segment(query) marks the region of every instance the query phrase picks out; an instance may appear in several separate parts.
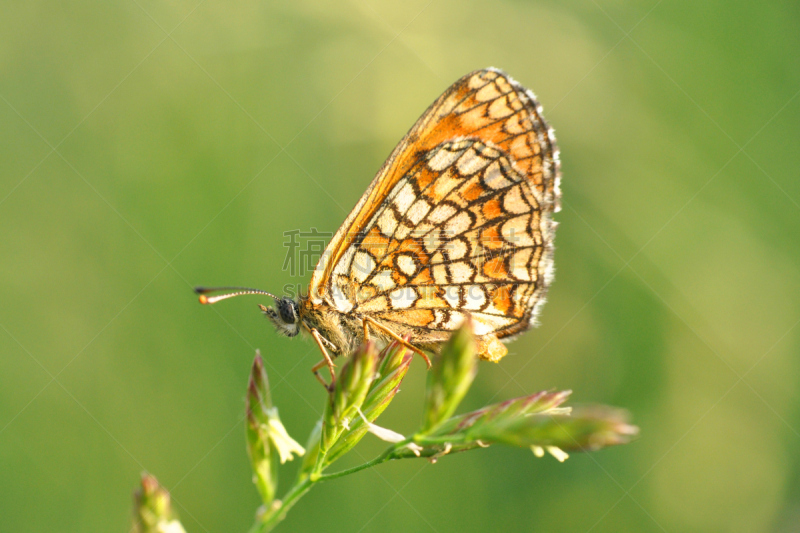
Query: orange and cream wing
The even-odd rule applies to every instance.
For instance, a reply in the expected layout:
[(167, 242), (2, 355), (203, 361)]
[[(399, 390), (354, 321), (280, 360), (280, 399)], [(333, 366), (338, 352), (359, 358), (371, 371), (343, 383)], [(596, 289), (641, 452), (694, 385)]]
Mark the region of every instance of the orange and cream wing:
[(428, 330), (449, 331), (458, 326), (467, 312), (476, 320), (476, 333), (507, 337), (528, 328), (550, 282), (552, 267), (552, 242), (555, 225), (550, 217), (558, 202), (558, 155), (553, 134), (542, 118), (541, 109), (532, 94), (498, 70), (490, 69), (471, 73), (452, 85), (425, 113), (396, 148), (329, 245), (312, 278), (309, 293), (313, 304), (327, 303), (340, 312), (368, 315), (384, 322)]

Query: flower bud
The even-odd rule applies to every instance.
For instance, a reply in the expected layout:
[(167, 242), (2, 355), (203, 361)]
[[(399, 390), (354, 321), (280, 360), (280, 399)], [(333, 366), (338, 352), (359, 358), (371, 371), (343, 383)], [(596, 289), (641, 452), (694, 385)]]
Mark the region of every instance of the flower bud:
[(141, 488), (134, 493), (134, 523), (133, 530), (137, 533), (185, 533), (184, 529), (178, 520), (171, 506), (169, 493), (160, 485), (155, 477), (143, 472), (141, 482)]
[(377, 373), (380, 378), (383, 378), (390, 374), (398, 367), (403, 364), (409, 351), (405, 346), (396, 341), (389, 344), (383, 349), (379, 355), (379, 360)]
[(496, 404), (449, 420), (440, 426), (430, 436), (440, 439), (444, 437), (451, 438), (457, 446), (466, 446), (471, 443), (480, 442), (488, 444), (497, 443), (530, 448), (537, 457), (543, 457), (545, 450), (562, 462), (568, 457), (566, 450), (593, 450), (612, 445), (627, 443), (638, 433), (638, 428), (628, 423), (628, 413), (606, 407), (583, 408), (574, 410), (560, 406), (571, 392), (565, 391), (558, 393), (540, 393)]
[(469, 413), (451, 418), (439, 426), (431, 435), (436, 436), (454, 435), (458, 434), (464, 436), (473, 435), (480, 431), (486, 426), (496, 427), (506, 425), (511, 421), (538, 413), (567, 413), (569, 408), (558, 407), (570, 396), (571, 391), (562, 391), (557, 393), (540, 392), (491, 405)]
[(252, 367), (248, 387), (246, 403), (246, 436), (247, 446), (254, 474), (253, 480), (265, 504), (271, 503), (274, 498), (277, 485), (277, 477), (278, 455), (268, 436), (268, 412), (272, 406), (267, 376), (260, 353), (257, 351)]
[(280, 420), (277, 408), (272, 405), (267, 376), (260, 353), (257, 352), (252, 368), (248, 388), (246, 407), (246, 433), (248, 450), (254, 473), (254, 481), (265, 504), (270, 504), (274, 498), (277, 485), (277, 472), (278, 462), (282, 463), (293, 459), (293, 453), (304, 455), (304, 449), (290, 437)]
[(324, 414), (320, 448), (322, 452), (327, 453), (340, 437), (350, 426), (350, 422), (358, 416), (357, 411), (362, 405), (375, 376), (378, 359), (378, 353), (373, 342), (369, 342), (363, 345), (352, 355), (341, 371), (329, 396), (329, 400)]
[(452, 415), (468, 390), (472, 383), (477, 371), (477, 365), (476, 344), (472, 330), (471, 320), (467, 319), (443, 347), (440, 354), (434, 359), (433, 365), (428, 375), (424, 413), (424, 421), (420, 434), (429, 433)]
[(320, 419), (315, 425), (310, 434), (306, 443), (306, 453), (304, 456), (299, 476), (307, 476), (312, 472), (316, 464), (319, 455), (322, 426), (322, 422)]
[(638, 433), (638, 428), (628, 422), (628, 412), (603, 406), (575, 409), (571, 415), (542, 413), (511, 420), (507, 423), (494, 427), (488, 426), (471, 434), (475, 436), (479, 435), (488, 440), (522, 447), (533, 446), (542, 447), (562, 463), (568, 455), (564, 452), (568, 450), (583, 451), (592, 451), (609, 446), (629, 443)]
[(401, 383), (408, 371), (412, 360), (412, 353), (402, 346), (393, 343), (381, 352), (378, 376), (373, 380), (363, 404), (358, 412), (360, 416), (352, 419), (348, 429), (330, 450), (326, 459), (326, 464), (329, 464), (354, 447), (369, 430), (375, 433), (373, 423), (377, 418), (388, 406), (398, 391)]

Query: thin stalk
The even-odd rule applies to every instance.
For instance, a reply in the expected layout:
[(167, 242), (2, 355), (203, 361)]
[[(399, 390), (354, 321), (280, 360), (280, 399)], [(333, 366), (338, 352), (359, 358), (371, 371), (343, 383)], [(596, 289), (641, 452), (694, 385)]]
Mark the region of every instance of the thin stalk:
[(330, 474), (322, 474), (317, 477), (315, 481), (325, 481), (345, 476), (377, 465), (395, 458), (393, 456), (395, 451), (409, 442), (405, 441), (389, 448), (376, 458), (365, 463), (351, 468)]
[(334, 473), (328, 474), (315, 473), (311, 476), (315, 481), (325, 481), (345, 476), (381, 464), (390, 460), (397, 459), (395, 453), (412, 442), (425, 445), (460, 444), (464, 439), (458, 436), (437, 437), (431, 437), (416, 435), (391, 446), (380, 455), (373, 459), (363, 464)]
[(306, 492), (308, 492), (316, 482), (306, 478), (293, 486), (277, 507), (267, 511), (264, 517), (257, 518), (256, 522), (249, 533), (266, 533), (272, 530), (278, 523), (284, 519), (288, 511)]
[(422, 445), (456, 444), (462, 444), (465, 440), (464, 435), (451, 435), (439, 437), (431, 437), (424, 435), (415, 435), (410, 440), (417, 444)]
[[(258, 518), (249, 533), (266, 533), (272, 530), (279, 522), (283, 520), (291, 507), (317, 483), (345, 476), (371, 467), (393, 459), (393, 455), (398, 449), (407, 444), (409, 439), (390, 447), (374, 459), (358, 466), (331, 474), (321, 474), (321, 460), (316, 464), (320, 466), (318, 473), (316, 468), (310, 475), (299, 478), (294, 485), (276, 507), (266, 512), (263, 517)], [(325, 455), (321, 453), (321, 459)]]

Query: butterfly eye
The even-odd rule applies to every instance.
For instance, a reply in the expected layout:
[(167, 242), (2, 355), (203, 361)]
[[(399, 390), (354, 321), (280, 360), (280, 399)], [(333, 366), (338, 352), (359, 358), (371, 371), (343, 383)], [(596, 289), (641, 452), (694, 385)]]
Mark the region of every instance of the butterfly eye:
[(288, 324), (293, 324), (297, 322), (297, 306), (296, 302), (288, 298), (281, 298), (277, 303), (278, 311), (282, 320)]

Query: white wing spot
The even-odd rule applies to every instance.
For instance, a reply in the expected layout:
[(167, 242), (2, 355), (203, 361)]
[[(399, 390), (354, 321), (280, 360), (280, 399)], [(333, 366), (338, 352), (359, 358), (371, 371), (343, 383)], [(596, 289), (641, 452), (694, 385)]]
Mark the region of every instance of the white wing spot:
[(487, 167), (483, 177), (483, 182), (489, 187), (493, 189), (500, 189), (508, 186), (512, 184), (503, 174), (501, 170), (499, 161), (495, 161)]
[(479, 310), (484, 306), (487, 301), (486, 291), (479, 285), (470, 285), (462, 287), (465, 292), (465, 304), (464, 308), (470, 310)]
[(450, 316), (450, 320), (442, 325), (443, 329), (454, 330), (461, 326), (462, 323), (464, 322), (465, 316), (464, 314), (456, 311), (451, 311)]
[(416, 225), (421, 221), (430, 210), (431, 208), (430, 204), (426, 201), (422, 199), (418, 199), (411, 207), (407, 214), (406, 213), (406, 218), (412, 223)]
[(385, 269), (380, 271), (374, 276), (372, 280), (372, 284), (377, 287), (380, 291), (384, 292), (394, 288), (396, 284), (393, 279), (391, 270)]
[(470, 149), (463, 154), (457, 161), (456, 166), (461, 175), (468, 176), (480, 171), (490, 163), (491, 160), (478, 156), (474, 149)]
[(459, 287), (455, 286), (449, 286), (444, 288), (443, 296), (446, 301), (450, 307), (454, 309), (458, 309), (460, 301), (460, 294)]
[(428, 218), (431, 222), (435, 224), (439, 224), (443, 222), (449, 218), (456, 213), (456, 209), (452, 205), (448, 204), (439, 204), (432, 210)]
[(399, 268), (401, 272), (407, 276), (412, 276), (416, 271), (416, 265), (413, 258), (410, 255), (404, 254), (397, 257), (396, 261)]
[(501, 229), (501, 234), (505, 241), (515, 246), (533, 246), (534, 243), (529, 233), (529, 217), (525, 215), (521, 215), (505, 222)]
[(484, 87), (480, 89), (475, 93), (475, 97), (477, 101), (482, 102), (493, 100), (503, 95), (498, 91), (495, 83), (487, 83)]
[(528, 262), (532, 253), (532, 248), (524, 248), (512, 254), (514, 255), (509, 260), (509, 269), (510, 273), (514, 278), (525, 281), (531, 281), (530, 271), (528, 267)]
[(472, 220), (466, 211), (462, 211), (453, 217), (445, 223), (444, 230), (446, 235), (459, 235), (467, 231), (472, 226)]
[(405, 223), (399, 224), (399, 226), (394, 235), (396, 239), (402, 240), (406, 238), (411, 232), (414, 228), (410, 226)]
[(395, 309), (406, 309), (412, 306), (418, 298), (416, 291), (412, 288), (408, 287), (401, 287), (396, 289), (389, 294), (392, 306)]
[(503, 198), (503, 206), (505, 210), (513, 214), (518, 214), (525, 213), (531, 210), (529, 206), (525, 202), (522, 197), (521, 186), (517, 185), (508, 191)]
[(340, 259), (335, 268), (332, 274), (343, 275), (347, 275), (352, 259), (356, 249), (355, 245), (351, 245), (343, 255)]
[(449, 264), (448, 267), (452, 283), (462, 283), (469, 282), (474, 270), (470, 264), (462, 261)]
[(513, 110), (508, 106), (506, 102), (506, 98), (498, 98), (492, 102), (489, 106), (488, 111), (490, 118), (497, 119), (505, 117), (513, 114)]
[(372, 272), (376, 265), (375, 261), (371, 255), (363, 251), (359, 251), (355, 255), (351, 270), (355, 279), (360, 282), (363, 283)]
[(483, 314), (473, 315), (474, 331), (476, 335), (484, 335), (498, 330), (510, 324), (514, 323), (515, 319), (498, 316), (494, 316)]
[(393, 234), (397, 227), (398, 222), (394, 214), (393, 210), (389, 209), (385, 209), (379, 218), (377, 223), (380, 230), (382, 234), (388, 236)]
[(341, 313), (349, 313), (352, 309), (354, 305), (347, 297), (341, 289), (339, 284), (334, 284), (331, 288), (331, 296), (333, 300), (333, 304), (335, 309)]
[(393, 200), (394, 205), (395, 205), (400, 213), (405, 213), (411, 205), (415, 198), (414, 190), (410, 183), (406, 183)]
[(447, 282), (447, 274), (445, 265), (438, 264), (433, 266), (432, 271), (434, 282), (438, 285), (445, 285)]
[(430, 169), (436, 172), (440, 172), (451, 165), (461, 154), (460, 150), (455, 152), (450, 150), (445, 147), (438, 149), (435, 153), (428, 161), (428, 165)]
[(446, 243), (443, 248), (447, 253), (450, 259), (461, 259), (465, 257), (468, 251), (468, 247), (466, 242), (462, 239), (456, 239)]

